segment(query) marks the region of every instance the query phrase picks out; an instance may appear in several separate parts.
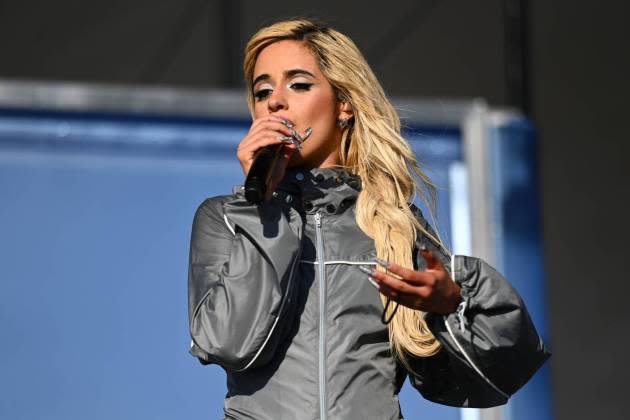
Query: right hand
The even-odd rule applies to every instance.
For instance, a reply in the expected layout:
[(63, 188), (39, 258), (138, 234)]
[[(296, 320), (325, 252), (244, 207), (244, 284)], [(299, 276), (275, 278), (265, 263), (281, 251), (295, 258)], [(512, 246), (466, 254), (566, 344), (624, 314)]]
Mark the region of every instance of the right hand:
[(292, 131), (284, 123), (282, 118), (271, 115), (263, 117), (254, 120), (247, 135), (240, 141), (237, 151), (237, 157), (240, 163), (245, 176), (246, 177), (253, 163), (257, 151), (265, 146), (282, 143), (284, 144), (283, 149), (280, 153), (272, 175), (271, 184), (267, 190), (266, 199), (270, 198), (284, 175), (289, 159), (296, 149), (296, 145), (281, 140), (281, 136), (292, 136)]

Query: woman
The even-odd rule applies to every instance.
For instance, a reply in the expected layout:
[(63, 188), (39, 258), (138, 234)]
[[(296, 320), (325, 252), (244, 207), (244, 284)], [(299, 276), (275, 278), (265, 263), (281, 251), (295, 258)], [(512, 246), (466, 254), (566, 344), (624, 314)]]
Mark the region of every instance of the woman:
[(195, 214), (191, 239), (189, 279), (190, 352), (204, 364), (217, 363), (226, 370), (228, 387), (224, 408), (226, 419), (402, 419), (397, 395), (407, 375), (416, 389), (428, 400), (455, 406), (486, 407), (504, 404), (549, 357), (519, 296), (501, 276), (481, 259), (463, 256), (451, 257), (416, 207), (410, 203), (416, 191), (432, 190), (432, 184), (419, 168), (410, 147), (400, 134), (400, 120), (366, 61), (350, 39), (335, 30), (307, 20), (278, 22), (257, 32), (246, 46), (244, 68), (253, 122), (236, 155), (246, 175), (258, 150), (267, 145), (284, 144), (265, 201), (259, 205), (248, 204), (241, 193), (210, 198), (202, 203)]

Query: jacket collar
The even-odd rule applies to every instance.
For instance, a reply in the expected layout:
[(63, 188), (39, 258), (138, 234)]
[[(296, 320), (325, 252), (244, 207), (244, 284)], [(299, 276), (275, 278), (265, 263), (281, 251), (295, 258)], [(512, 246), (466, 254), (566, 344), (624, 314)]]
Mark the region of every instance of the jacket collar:
[(336, 168), (314, 168), (310, 169), (298, 168), (289, 168), (277, 189), (277, 197), (289, 203), (302, 207), (306, 213), (314, 213), (318, 211), (323, 211), (329, 214), (335, 214), (342, 213), (355, 202), (362, 187), (361, 178), (357, 175), (352, 174), (344, 169)]

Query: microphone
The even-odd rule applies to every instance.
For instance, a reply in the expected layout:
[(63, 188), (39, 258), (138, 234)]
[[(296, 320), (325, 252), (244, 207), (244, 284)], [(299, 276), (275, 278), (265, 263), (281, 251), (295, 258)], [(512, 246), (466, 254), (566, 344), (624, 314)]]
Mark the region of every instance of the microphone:
[(246, 200), (251, 204), (260, 204), (264, 199), (277, 161), (284, 144), (278, 144), (266, 146), (258, 150), (254, 158), (254, 161), (247, 175), (244, 187)]
[[(246, 178), (244, 188), (244, 194), (247, 201), (251, 204), (259, 204), (263, 202), (271, 181), (272, 176), (276, 164), (283, 148), (284, 143), (277, 144), (266, 146), (258, 150)], [(281, 140), (294, 143), (300, 149), (301, 143), (307, 139), (312, 133), (312, 129), (308, 127), (303, 138), (292, 128), (292, 137), (285, 137)]]

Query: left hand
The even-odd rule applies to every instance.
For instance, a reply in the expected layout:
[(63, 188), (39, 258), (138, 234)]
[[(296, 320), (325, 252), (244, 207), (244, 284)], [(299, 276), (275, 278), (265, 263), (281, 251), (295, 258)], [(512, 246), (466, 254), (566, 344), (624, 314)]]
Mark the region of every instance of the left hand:
[(454, 312), (461, 301), (461, 293), (460, 286), (453, 281), (440, 261), (428, 250), (420, 250), (427, 263), (427, 271), (417, 271), (404, 268), (394, 263), (388, 263), (386, 268), (389, 273), (397, 274), (398, 278), (380, 271), (373, 270), (372, 277), (378, 285), (382, 294), (399, 303), (412, 309), (444, 315)]

